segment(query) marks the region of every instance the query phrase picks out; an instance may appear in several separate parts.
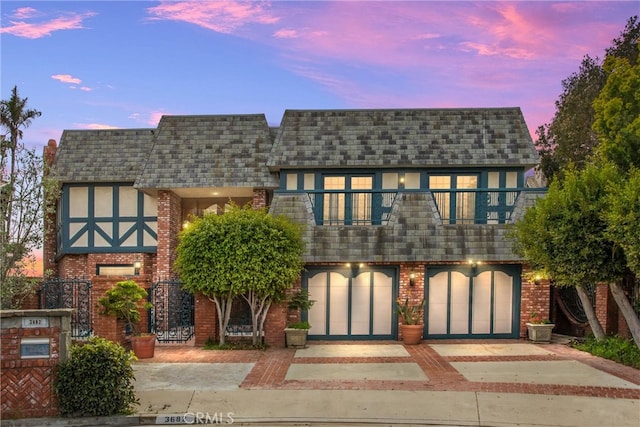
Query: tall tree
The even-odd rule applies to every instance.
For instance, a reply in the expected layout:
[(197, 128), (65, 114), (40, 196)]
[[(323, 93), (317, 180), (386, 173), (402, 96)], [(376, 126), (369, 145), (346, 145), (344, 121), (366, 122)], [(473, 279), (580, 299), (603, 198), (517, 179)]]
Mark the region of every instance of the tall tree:
[[(41, 112), (36, 110), (27, 108), (27, 104), (28, 98), (20, 98), (18, 93), (17, 86), (13, 87), (10, 99), (0, 101), (0, 125), (9, 132), (9, 140), (5, 140), (1, 146), (1, 153), (0, 168), (4, 178), (8, 166), (8, 189), (2, 191), (3, 200), (10, 198), (14, 190), (16, 178), (16, 171), (18, 160), (19, 141), (23, 138), (23, 128), (28, 128), (34, 119), (40, 116)], [(11, 227), (13, 205), (10, 203), (2, 203), (7, 210), (2, 212), (3, 216), (3, 221), (7, 227), (1, 231), (6, 233)]]
[(233, 300), (241, 295), (247, 302), (251, 310), (253, 331), (253, 343), (258, 344), (261, 339), (265, 319), (272, 302), (281, 299), (299, 276), (303, 265), (302, 258), (303, 244), (299, 227), (284, 217), (273, 217), (264, 210), (255, 210), (248, 206), (243, 208), (235, 206), (223, 215), (210, 214), (196, 220), (181, 233), (177, 252), (176, 267), (186, 288), (193, 292), (200, 292), (215, 303), (218, 315), (219, 343), (225, 344), (225, 331), (229, 321)]
[(538, 139), (536, 143), (540, 153), (542, 171), (550, 181), (562, 176), (564, 170), (573, 165), (578, 168), (584, 168), (597, 144), (597, 139), (592, 127), (594, 116), (592, 104), (600, 92), (606, 81), (606, 76), (597, 58), (592, 58), (587, 55), (582, 61), (579, 71), (571, 75), (562, 81), (563, 92), (556, 102), (556, 112), (551, 122), (538, 128)]
[[(598, 58), (593, 58), (587, 55), (583, 58), (579, 70), (562, 81), (562, 93), (556, 102), (556, 112), (550, 123), (538, 127), (537, 132), (538, 138), (536, 144), (541, 157), (540, 168), (549, 181), (562, 177), (563, 171), (571, 165), (581, 169), (589, 162), (599, 142), (596, 133), (592, 127), (595, 120), (595, 112), (593, 103), (604, 87), (607, 80), (608, 72), (603, 66)], [(612, 41), (612, 46), (606, 49), (605, 60), (612, 58), (626, 58), (632, 66), (637, 63), (638, 57), (637, 45), (640, 38), (640, 24), (637, 16), (633, 16), (628, 21), (620, 36)]]
[[(595, 114), (593, 128), (597, 135), (600, 142), (597, 150), (604, 160), (612, 162), (619, 167), (622, 172), (629, 171), (631, 167), (640, 168), (640, 62), (633, 65), (625, 58), (609, 57), (605, 62), (604, 67), (608, 76), (606, 83), (593, 104)], [(636, 44), (636, 51), (640, 51), (640, 44)]]
[(22, 301), (34, 291), (38, 280), (28, 276), (27, 265), (33, 265), (34, 259), (33, 251), (42, 246), (43, 217), (47, 214), (43, 196), (45, 187), (49, 188), (48, 194), (55, 198), (57, 193), (55, 184), (44, 178), (45, 166), (41, 157), (32, 150), (25, 147), (20, 141), (23, 135), (23, 128), (28, 127), (33, 119), (40, 116), (40, 112), (26, 108), (27, 98), (20, 98), (15, 86), (9, 100), (0, 101), (0, 126), (9, 133), (9, 141), (4, 137), (0, 138), (2, 181), (0, 189), (0, 291), (2, 308), (20, 308)]

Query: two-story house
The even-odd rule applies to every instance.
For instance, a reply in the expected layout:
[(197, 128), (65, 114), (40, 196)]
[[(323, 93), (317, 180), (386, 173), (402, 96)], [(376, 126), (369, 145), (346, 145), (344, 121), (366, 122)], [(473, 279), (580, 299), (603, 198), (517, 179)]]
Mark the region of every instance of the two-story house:
[[(509, 224), (517, 220), (541, 192), (525, 188), (525, 173), (537, 164), (538, 157), (520, 108), (470, 108), (462, 109), (287, 110), (278, 128), (269, 127), (264, 115), (163, 116), (157, 128), (64, 132), (54, 159), (52, 173), (62, 184), (55, 230), (49, 229), (44, 262), (57, 276), (88, 276), (100, 292), (122, 276), (134, 275), (149, 288), (172, 275), (179, 232), (190, 216), (208, 212), (223, 213), (229, 201), (269, 207), (271, 213), (285, 215), (304, 225), (305, 266), (299, 286), (308, 289), (316, 304), (303, 316), (311, 322), (310, 338), (349, 340), (398, 338), (397, 298), (425, 299), (424, 338), (517, 338), (523, 335), (530, 311), (549, 312), (549, 286), (525, 279), (523, 261), (512, 252), (512, 243), (506, 236)], [(195, 343), (221, 332), (215, 329), (215, 312), (207, 298), (195, 296)], [(273, 306), (265, 326), (267, 343), (283, 344), (287, 314), (284, 306)], [(162, 315), (157, 307), (151, 320)]]

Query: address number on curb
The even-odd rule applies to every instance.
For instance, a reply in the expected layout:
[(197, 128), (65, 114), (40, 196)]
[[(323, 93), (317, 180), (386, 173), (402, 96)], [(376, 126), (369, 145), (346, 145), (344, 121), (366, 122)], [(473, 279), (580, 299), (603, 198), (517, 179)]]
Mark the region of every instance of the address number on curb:
[(168, 425), (193, 424), (193, 417), (189, 417), (189, 419), (183, 414), (166, 414), (164, 415), (160, 415), (156, 417), (155, 424), (162, 425)]

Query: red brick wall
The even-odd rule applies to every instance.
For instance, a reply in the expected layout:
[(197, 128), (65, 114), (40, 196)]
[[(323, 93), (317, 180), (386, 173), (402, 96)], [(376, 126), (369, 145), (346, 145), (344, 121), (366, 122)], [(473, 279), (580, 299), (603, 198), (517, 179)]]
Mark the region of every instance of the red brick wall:
[(217, 310), (214, 302), (207, 297), (200, 293), (195, 296), (195, 346), (203, 346), (209, 338), (215, 342), (218, 342), (218, 323)]
[(267, 190), (263, 189), (254, 189), (253, 192), (252, 207), (255, 209), (260, 209), (265, 208), (268, 204), (268, 197)]
[[(119, 321), (114, 317), (100, 314), (100, 309), (96, 308), (93, 313), (93, 321), (94, 335), (128, 346), (124, 331), (126, 327), (124, 321)], [(106, 291), (112, 288), (117, 282), (130, 279), (129, 277), (117, 276), (97, 276), (92, 279), (91, 304), (92, 307), (96, 307), (98, 299), (102, 297)], [(148, 311), (143, 309), (141, 311), (141, 319), (136, 326), (140, 332), (148, 332)], [(138, 276), (132, 279), (149, 292), (151, 285), (145, 276)]]
[(595, 306), (596, 315), (606, 335), (618, 335), (629, 339), (631, 336), (629, 328), (612, 295), (608, 284), (601, 283), (596, 286), (596, 308)]
[(525, 276), (527, 269), (523, 266), (523, 272), (521, 292), (520, 327), (520, 338), (526, 338), (527, 334), (526, 322), (530, 322), (531, 312), (536, 312), (542, 320), (547, 319), (553, 321), (550, 317), (550, 309), (551, 287), (549, 280), (540, 280), (538, 285), (534, 280), (528, 280)]
[(181, 200), (175, 193), (168, 191), (159, 191), (158, 196), (158, 222), (157, 263), (156, 277), (160, 278), (168, 278), (172, 277), (174, 272), (173, 266), (176, 256), (176, 250), (178, 243), (178, 234), (182, 228), (181, 205)]
[[(425, 276), (424, 278), (425, 265), (419, 264), (404, 264), (400, 266), (399, 275), (399, 293), (398, 298), (403, 305), (408, 298), (408, 304), (415, 306), (420, 304), (424, 297), (425, 287)], [(400, 326), (403, 322), (401, 316), (398, 314), (398, 339), (402, 341), (402, 331)], [(414, 284), (415, 285), (411, 286), (411, 277), (412, 273), (415, 277)], [(425, 324), (424, 311), (423, 309), (421, 323)], [(396, 308), (395, 303), (394, 305), (394, 311)]]
[[(68, 343), (62, 344), (61, 339), (62, 325), (68, 324), (69, 320), (60, 324), (60, 316), (50, 317), (49, 327), (35, 328), (23, 328), (16, 323), (21, 321), (21, 316), (9, 320), (3, 314), (3, 325), (1, 331), (1, 361), (0, 368), (2, 372), (0, 379), (1, 412), (4, 419), (25, 418), (33, 418), (59, 415), (58, 405), (55, 396), (54, 384), (56, 368), (59, 361), (67, 359)], [(50, 358), (21, 359), (20, 350), (20, 341), (25, 337), (50, 338)], [(46, 317), (41, 313), (25, 313), (25, 316)], [(6, 327), (9, 321), (13, 323), (10, 327)]]
[(265, 344), (275, 347), (286, 347), (284, 329), (288, 322), (288, 316), (289, 310), (285, 302), (281, 302), (279, 303), (272, 303), (269, 309), (264, 325), (264, 340)]

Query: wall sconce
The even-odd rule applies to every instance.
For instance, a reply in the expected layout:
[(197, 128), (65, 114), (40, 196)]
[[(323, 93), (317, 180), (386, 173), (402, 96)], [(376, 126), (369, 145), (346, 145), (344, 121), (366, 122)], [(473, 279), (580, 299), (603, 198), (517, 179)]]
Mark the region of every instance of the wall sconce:
[(366, 265), (363, 263), (346, 263), (345, 265), (346, 267), (351, 269), (351, 271), (352, 277), (358, 276), (357, 275), (360, 269), (364, 267)]
[(534, 284), (537, 286), (539, 286), (541, 282), (541, 277), (540, 275), (536, 275), (534, 279)]
[(473, 274), (474, 274), (477, 272), (477, 268), (480, 263), (479, 261), (476, 261), (472, 259), (468, 260), (468, 262), (470, 266)]
[(140, 270), (142, 266), (142, 262), (140, 260), (136, 259), (134, 262), (133, 266), (134, 268), (134, 275), (136, 275), (136, 276), (140, 274)]
[(184, 229), (187, 229), (189, 227), (190, 223), (189, 221), (184, 221), (182, 225), (183, 230)]
[(409, 283), (410, 287), (414, 287), (415, 285), (415, 273), (413, 272), (411, 272), (409, 278)]

